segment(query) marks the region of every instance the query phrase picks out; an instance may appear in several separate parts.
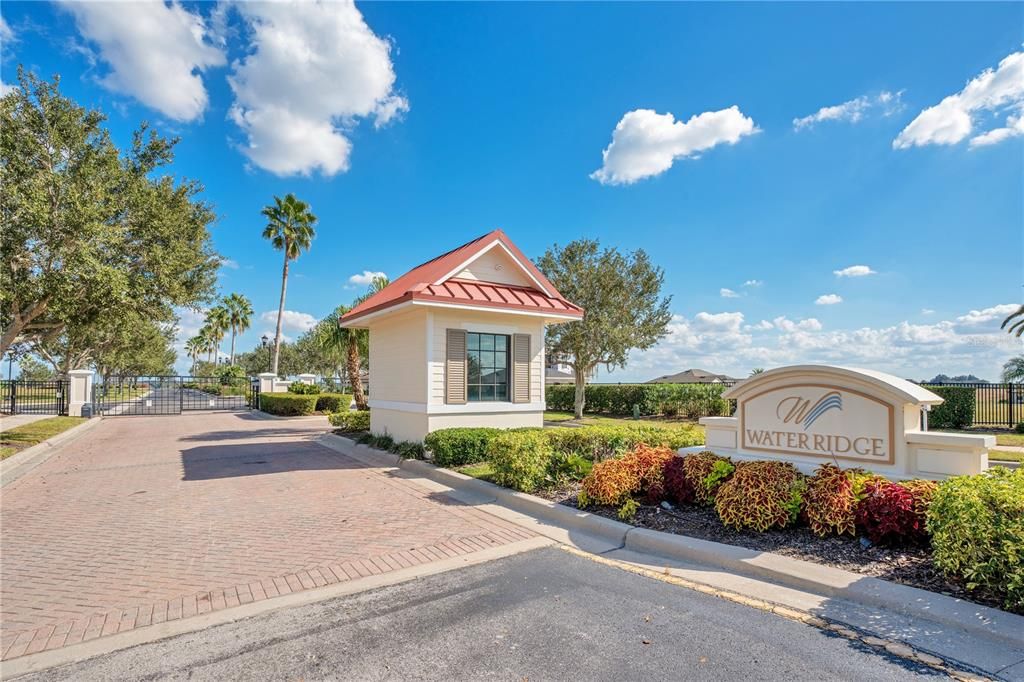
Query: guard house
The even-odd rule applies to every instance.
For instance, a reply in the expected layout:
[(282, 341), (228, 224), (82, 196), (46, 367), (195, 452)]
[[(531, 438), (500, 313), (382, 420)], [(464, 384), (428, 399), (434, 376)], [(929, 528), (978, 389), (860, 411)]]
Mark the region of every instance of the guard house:
[(397, 440), (420, 441), (432, 430), (455, 427), (542, 427), (545, 404), (544, 325), (571, 322), (583, 318), (583, 309), (566, 300), (501, 230), (495, 230), (410, 270), (341, 317), (341, 326), (369, 329), (369, 400), (372, 432), (390, 435)]

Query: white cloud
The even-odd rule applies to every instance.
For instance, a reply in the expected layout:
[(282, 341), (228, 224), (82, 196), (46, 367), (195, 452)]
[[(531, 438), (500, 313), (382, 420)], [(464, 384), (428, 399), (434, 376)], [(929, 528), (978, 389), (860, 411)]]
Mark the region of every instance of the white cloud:
[(823, 107), (813, 114), (793, 120), (794, 129), (798, 131), (813, 126), (818, 123), (828, 121), (846, 121), (852, 123), (856, 123), (873, 110), (880, 110), (883, 116), (890, 116), (903, 108), (901, 99), (903, 91), (894, 92), (883, 91), (877, 95), (872, 96), (864, 95), (837, 105)]
[(408, 102), (393, 90), (396, 77), (391, 59), (391, 44), (373, 33), (352, 1), (319, 1), (306, 3), (240, 3), (236, 5), (252, 33), (252, 53), (232, 64), (233, 72), (229, 79), (236, 98), (229, 115), (248, 137), (241, 150), (254, 165), (278, 175), (309, 175), (317, 171), (328, 176), (349, 170), (352, 145), (348, 134), (361, 118), (373, 118), (378, 128), (408, 109)]
[(731, 289), (725, 288), (720, 288), (720, 296), (724, 298), (738, 298), (739, 294)]
[[(0, 16), (0, 44), (14, 42), (15, 38), (13, 31), (2, 16)], [(6, 84), (0, 79), (0, 97), (3, 97), (16, 89), (14, 85)]]
[(109, 65), (111, 71), (100, 80), (101, 84), (113, 91), (127, 95), (175, 120), (190, 121), (200, 118), (208, 103), (208, 96), (199, 72), (226, 63), (222, 51), (208, 43), (209, 31), (202, 17), (185, 9), (175, 1), (168, 5), (162, 0), (138, 0), (134, 2), (82, 2), (63, 0), (62, 5), (73, 15), (81, 35), (99, 47), (101, 59)]
[[(777, 316), (774, 323), (764, 320), (752, 325), (743, 325), (742, 313), (699, 313), (691, 319), (678, 314), (672, 318), (667, 337), (650, 350), (632, 353), (626, 370), (616, 372), (615, 381), (639, 381), (693, 367), (745, 377), (750, 368), (759, 366), (769, 368), (782, 365), (823, 363), (872, 368), (915, 380), (929, 378), (940, 372), (948, 374), (972, 373), (995, 380), (1001, 365), (1009, 355), (1021, 352), (1021, 342), (991, 326), (982, 333), (971, 332), (954, 321), (939, 321), (932, 324), (915, 324), (905, 321), (888, 326), (851, 329), (825, 330), (815, 318), (796, 321)], [(990, 315), (983, 311), (974, 311), (957, 319)]]
[(1004, 319), (1010, 314), (1017, 311), (1020, 307), (1018, 304), (1007, 303), (1009, 304), (1001, 304), (980, 310), (971, 310), (967, 314), (957, 317), (956, 321), (959, 326), (967, 328), (974, 328), (986, 326), (991, 326), (991, 323), (997, 322), (1001, 324)]
[(920, 314), (925, 315), (931, 315), (935, 313), (936, 311), (932, 309), (927, 308), (923, 308), (920, 310)]
[(842, 269), (833, 271), (834, 275), (838, 277), (859, 277), (878, 274), (868, 266), (864, 265), (853, 265)]
[(239, 264), (235, 261), (231, 259), (222, 257), (220, 260), (220, 265), (226, 268), (236, 270), (239, 268)]
[(974, 148), (993, 145), (1013, 137), (1024, 135), (1024, 114), (1014, 116), (1011, 114), (1006, 118), (1006, 127), (996, 128), (972, 138), (969, 142), (969, 148)]
[(842, 297), (836, 294), (825, 294), (818, 297), (815, 301), (815, 305), (833, 305), (841, 303), (843, 301)]
[(603, 166), (589, 176), (603, 184), (630, 184), (645, 178), (658, 175), (670, 168), (676, 159), (693, 157), (720, 144), (734, 144), (744, 137), (759, 132), (752, 118), (745, 116), (736, 105), (722, 110), (705, 112), (691, 117), (687, 122), (677, 121), (671, 113), (661, 114), (649, 109), (638, 109), (625, 114), (614, 129), (611, 143), (603, 152)]
[(348, 284), (355, 286), (368, 286), (373, 283), (374, 279), (387, 277), (384, 272), (364, 270), (362, 273), (353, 275), (348, 278)]
[[(318, 320), (311, 314), (296, 311), (284, 310), (282, 317), (282, 329), (301, 333), (309, 330), (316, 326)], [(263, 312), (260, 317), (262, 321), (276, 325), (277, 315), (277, 310)]]
[(751, 279), (744, 282), (743, 287), (759, 287), (763, 285), (763, 281), (755, 279)]
[[(1024, 107), (1024, 52), (1016, 52), (1003, 59), (995, 70), (987, 69), (973, 79), (960, 91), (943, 99), (940, 103), (924, 110), (903, 130), (893, 142), (893, 148), (902, 149), (930, 144), (952, 145), (972, 135), (979, 114), (983, 112), (997, 112)], [(975, 136), (972, 140), (972, 146), (982, 146), (994, 143), (1022, 133), (1016, 132), (1020, 124), (1019, 115), (1007, 117), (1007, 126)]]

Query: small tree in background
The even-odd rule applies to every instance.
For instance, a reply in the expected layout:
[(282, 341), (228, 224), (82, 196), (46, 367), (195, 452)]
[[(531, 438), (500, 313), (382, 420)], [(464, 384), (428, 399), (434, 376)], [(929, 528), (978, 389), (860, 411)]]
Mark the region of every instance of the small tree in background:
[(1006, 383), (1015, 383), (1024, 382), (1024, 356), (1016, 356), (1007, 361), (1003, 366), (1002, 371), (1002, 381)]
[(245, 332), (250, 326), (254, 312), (250, 300), (242, 294), (233, 293), (224, 298), (224, 306), (228, 312), (231, 333), (230, 364), (233, 365), (235, 360), (235, 341), (237, 335)]
[(660, 297), (664, 274), (662, 269), (653, 265), (643, 250), (623, 254), (613, 248), (600, 251), (597, 240), (573, 241), (563, 248), (556, 244), (537, 261), (538, 267), (568, 300), (584, 308), (585, 314), (582, 321), (554, 325), (547, 330), (546, 352), (564, 359), (573, 369), (575, 380), (574, 412), (577, 419), (583, 416), (586, 379), (600, 363), (610, 368), (625, 366), (630, 351), (648, 349), (666, 335), (671, 315), (669, 308), (671, 297)]

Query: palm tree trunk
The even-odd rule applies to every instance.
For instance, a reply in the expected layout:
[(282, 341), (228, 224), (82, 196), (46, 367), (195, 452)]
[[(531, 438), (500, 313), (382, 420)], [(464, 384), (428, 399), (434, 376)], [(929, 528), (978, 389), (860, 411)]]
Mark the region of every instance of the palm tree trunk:
[(284, 251), (285, 256), (282, 277), (282, 283), (278, 314), (276, 326), (274, 351), (272, 371), (275, 375), (278, 374), (281, 333), (282, 331), (282, 320), (285, 303), (287, 281), (289, 266), (289, 245), (286, 241)]
[(360, 368), (360, 360), (358, 346), (358, 338), (356, 332), (350, 332), (347, 345), (347, 371), (353, 394), (353, 399), (358, 410), (364, 410), (368, 409), (366, 398), (363, 390), (359, 368)]
[(232, 327), (231, 347), (230, 356), (230, 364), (234, 366), (235, 352), (235, 348), (236, 328), (233, 324)]

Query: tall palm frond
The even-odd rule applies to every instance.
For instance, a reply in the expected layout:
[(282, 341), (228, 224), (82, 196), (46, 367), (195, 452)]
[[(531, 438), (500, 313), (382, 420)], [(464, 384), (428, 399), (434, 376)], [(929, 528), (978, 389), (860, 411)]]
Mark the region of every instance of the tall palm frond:
[[(1012, 334), (1019, 338), (1024, 334), (1024, 303), (1018, 309), (1005, 318), (1001, 325), (1000, 329), (1007, 329), (1008, 333)], [(1010, 324), (1015, 318), (1016, 321)], [(1008, 330), (1006, 325), (1009, 325)]]

